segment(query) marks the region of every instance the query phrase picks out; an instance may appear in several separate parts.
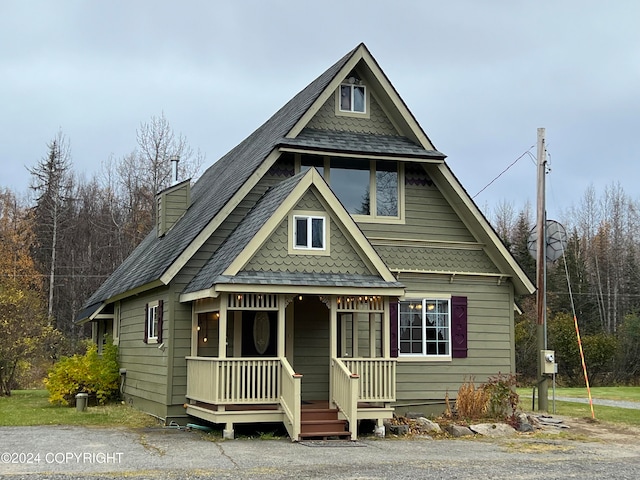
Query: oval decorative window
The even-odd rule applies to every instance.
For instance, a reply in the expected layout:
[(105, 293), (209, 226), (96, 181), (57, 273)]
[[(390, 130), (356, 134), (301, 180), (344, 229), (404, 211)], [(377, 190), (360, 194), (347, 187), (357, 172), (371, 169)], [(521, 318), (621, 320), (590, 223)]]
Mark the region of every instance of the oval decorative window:
[(267, 312), (257, 312), (254, 319), (253, 330), (253, 337), (256, 350), (259, 354), (264, 354), (269, 346), (270, 338), (270, 324)]

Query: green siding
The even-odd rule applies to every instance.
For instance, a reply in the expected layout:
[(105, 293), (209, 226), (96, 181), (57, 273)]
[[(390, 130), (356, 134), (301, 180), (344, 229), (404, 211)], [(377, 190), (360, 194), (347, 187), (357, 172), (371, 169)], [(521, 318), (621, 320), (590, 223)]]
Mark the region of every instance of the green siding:
[(331, 95), (306, 126), (309, 128), (328, 130), (334, 130), (387, 135), (398, 135), (398, 131), (386, 115), (371, 91), (370, 93), (369, 118), (365, 118), (354, 116), (336, 115), (335, 94)]
[(447, 391), (451, 399), (455, 399), (459, 386), (466, 380), (473, 377), (478, 384), (486, 381), (488, 377), (501, 373), (515, 372), (513, 316), (513, 291), (511, 283), (502, 283), (499, 287), (495, 281), (476, 279), (463, 280), (457, 279), (451, 284), (443, 277), (438, 279), (433, 276), (405, 274), (399, 278), (407, 286), (407, 292), (439, 293), (466, 296), (468, 300), (468, 357), (444, 362), (428, 361), (404, 361), (399, 357), (397, 368), (397, 400), (399, 404), (443, 402)]
[[(243, 270), (252, 271), (280, 271), (313, 273), (317, 272), (328, 273), (352, 273), (370, 275), (370, 270), (333, 219), (330, 219), (329, 229), (330, 233), (329, 241), (330, 255), (296, 254), (292, 255), (288, 254), (289, 236), (288, 217), (277, 228), (245, 266)], [(294, 209), (320, 212), (325, 212), (324, 208), (313, 192), (307, 192)]]
[(293, 369), (298, 373), (303, 375), (302, 382), (302, 400), (328, 400), (330, 359), (329, 354), (329, 310), (317, 297), (305, 296), (302, 301), (294, 300), (294, 350)]
[(383, 237), (446, 242), (476, 242), (475, 238), (447, 201), (439, 191), (435, 185), (405, 185), (405, 219), (403, 224), (370, 223), (359, 222), (360, 227), (367, 237)]
[(168, 296), (168, 290), (164, 288), (151, 291), (142, 295), (131, 297), (121, 302), (121, 319), (119, 341), (119, 359), (121, 367), (127, 370), (124, 391), (126, 400), (135, 406), (162, 418), (166, 417), (167, 391), (167, 368), (170, 349), (160, 350), (157, 344), (144, 344), (145, 304), (163, 299), (163, 340), (167, 346), (169, 331), (169, 314), (170, 304)]

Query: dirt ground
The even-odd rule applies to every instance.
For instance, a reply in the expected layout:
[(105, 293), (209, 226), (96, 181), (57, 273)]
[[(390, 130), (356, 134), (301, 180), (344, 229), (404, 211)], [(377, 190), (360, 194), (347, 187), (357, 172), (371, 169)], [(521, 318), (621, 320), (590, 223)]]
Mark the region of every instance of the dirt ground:
[(636, 427), (620, 425), (587, 418), (574, 418), (554, 415), (554, 418), (562, 419), (564, 424), (570, 428), (563, 430), (568, 436), (583, 436), (595, 440), (611, 443), (619, 443), (623, 444), (636, 443), (640, 437), (640, 428)]

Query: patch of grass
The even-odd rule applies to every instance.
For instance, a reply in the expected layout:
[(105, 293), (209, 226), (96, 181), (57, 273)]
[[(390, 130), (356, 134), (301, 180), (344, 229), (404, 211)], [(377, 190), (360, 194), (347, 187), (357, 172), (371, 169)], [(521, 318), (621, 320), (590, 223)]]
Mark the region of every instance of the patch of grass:
[[(640, 387), (591, 387), (592, 398), (607, 400), (636, 401), (640, 403)], [(556, 397), (588, 398), (588, 393), (586, 387), (575, 388), (556, 387)], [(518, 388), (517, 391), (520, 396), (530, 398), (532, 391), (532, 387), (526, 388)], [(549, 397), (551, 400), (552, 394), (552, 389), (549, 385)]]
[[(613, 423), (636, 426), (640, 426), (640, 410), (636, 409), (629, 409), (598, 405), (594, 405), (595, 418), (602, 421)], [(586, 404), (556, 401), (556, 414), (577, 418), (591, 418), (591, 413), (590, 406)], [(551, 399), (549, 402), (549, 409), (553, 408)]]
[(48, 392), (44, 390), (18, 390), (12, 392), (12, 397), (0, 397), (0, 426), (66, 425), (101, 426), (108, 426), (141, 427), (157, 425), (156, 419), (129, 406), (117, 403), (94, 407), (88, 407), (85, 412), (77, 412), (75, 408), (63, 406), (54, 406), (48, 402)]

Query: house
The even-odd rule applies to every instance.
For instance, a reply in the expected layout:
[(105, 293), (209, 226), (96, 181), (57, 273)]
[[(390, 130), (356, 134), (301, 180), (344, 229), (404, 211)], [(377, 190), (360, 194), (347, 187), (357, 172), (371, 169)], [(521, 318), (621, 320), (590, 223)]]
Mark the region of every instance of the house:
[(360, 44), (308, 85), (260, 127), (207, 170), (197, 182), (181, 181), (158, 194), (157, 226), (87, 302), (79, 322), (93, 322), (96, 334), (110, 333), (119, 346), (124, 398), (131, 404), (166, 421), (185, 421), (189, 416), (224, 425), (224, 435), (232, 438), (235, 424), (282, 421), (293, 440), (311, 436), (337, 435), (355, 439), (359, 420), (372, 419), (378, 426), (398, 408), (416, 411), (442, 407), (446, 392), (453, 394), (470, 375), (481, 381), (494, 374), (514, 371), (514, 295), (533, 293), (533, 286), (426, 135), (364, 44)]

